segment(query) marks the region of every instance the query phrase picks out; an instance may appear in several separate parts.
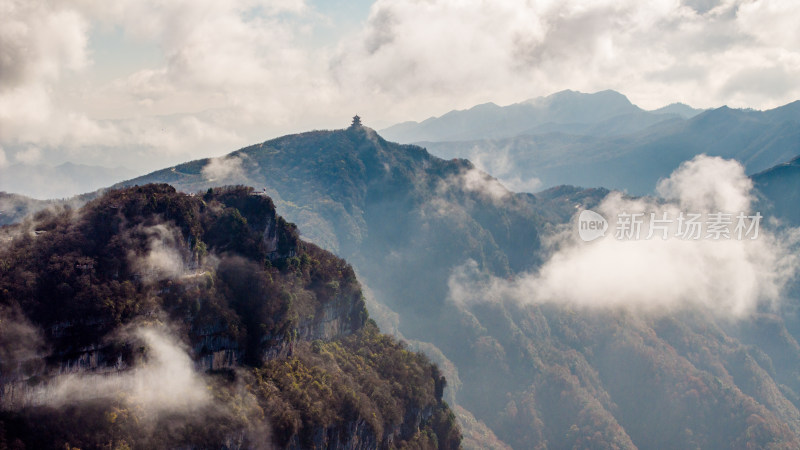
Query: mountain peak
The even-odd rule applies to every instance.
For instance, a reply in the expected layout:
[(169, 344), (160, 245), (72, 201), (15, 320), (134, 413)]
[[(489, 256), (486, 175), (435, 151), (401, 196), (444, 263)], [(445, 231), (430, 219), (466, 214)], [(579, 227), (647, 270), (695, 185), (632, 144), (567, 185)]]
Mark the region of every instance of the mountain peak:
[(681, 102), (676, 102), (651, 111), (650, 112), (658, 114), (674, 114), (679, 116), (685, 119), (689, 119), (703, 112), (705, 110), (694, 108)]
[(506, 106), (499, 106), (492, 102), (480, 104), (465, 110), (453, 110), (441, 116), (428, 119), (421, 123), (407, 122), (381, 130), (382, 134), (390, 140), (408, 143), (430, 141), (434, 142), (451, 141), (463, 141), (475, 139), (512, 137), (517, 135), (538, 132), (540, 127), (556, 125), (579, 126), (595, 125), (614, 118), (631, 114), (642, 113), (641, 109), (631, 103), (627, 97), (613, 90), (606, 90), (593, 93), (586, 93), (570, 90), (564, 90), (545, 97), (539, 97)]
[(549, 104), (553, 102), (574, 101), (585, 101), (593, 99), (601, 99), (605, 101), (612, 101), (624, 103), (632, 105), (629, 99), (625, 95), (613, 90), (604, 90), (591, 93), (586, 93), (569, 89), (565, 89), (546, 96), (532, 98), (522, 102), (524, 104)]

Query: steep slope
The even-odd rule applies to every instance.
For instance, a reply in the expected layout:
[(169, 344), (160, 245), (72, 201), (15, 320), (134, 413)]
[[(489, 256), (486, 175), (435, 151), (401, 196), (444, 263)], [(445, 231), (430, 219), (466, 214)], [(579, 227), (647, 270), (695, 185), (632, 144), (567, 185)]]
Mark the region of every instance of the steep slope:
[(381, 321), (438, 360), (451, 383), (446, 396), (457, 403), (469, 447), (501, 446), (494, 436), (515, 448), (650, 448), (670, 445), (676, 448), (791, 447), (798, 445), (800, 374), (794, 361), (800, 361), (800, 346), (781, 316), (764, 314), (748, 325), (737, 325), (700, 313), (645, 319), (621, 311), (598, 314), (589, 310), (491, 300), (468, 305), (453, 300), (453, 275), (468, 269), (480, 275), (508, 278), (536, 268), (543, 256), (543, 240), (573, 215), (577, 207), (593, 207), (608, 191), (559, 187), (535, 195), (510, 193), (465, 160), (438, 160), (419, 147), (389, 143), (366, 127), (354, 126), (346, 130), (313, 132), (283, 137), (234, 152), (225, 158), (196, 161), (157, 172), (126, 184), (163, 180), (187, 191), (202, 190), (215, 181), (248, 183), (276, 198), (277, 208), (305, 229), (326, 230), (311, 237), (348, 258), (377, 301), (368, 304)]
[(271, 199), (246, 187), (209, 189), (203, 196), (181, 194), (165, 184), (110, 191), (80, 209), (47, 210), (20, 225), (2, 230), (7, 237), (0, 248), (0, 442), (14, 448), (98, 448), (212, 447), (241, 448), (345, 448), (390, 447), (457, 448), (460, 438), (451, 412), (441, 400), (445, 381), (437, 368), (390, 337), (381, 334), (368, 318), (354, 270), (343, 260), (298, 238), (296, 227), (277, 215)]
[(800, 179), (800, 157), (796, 157), (790, 161), (776, 166), (754, 175), (753, 179), (756, 187), (763, 197), (761, 203), (761, 207), (765, 214), (780, 218), (792, 226), (800, 226)]

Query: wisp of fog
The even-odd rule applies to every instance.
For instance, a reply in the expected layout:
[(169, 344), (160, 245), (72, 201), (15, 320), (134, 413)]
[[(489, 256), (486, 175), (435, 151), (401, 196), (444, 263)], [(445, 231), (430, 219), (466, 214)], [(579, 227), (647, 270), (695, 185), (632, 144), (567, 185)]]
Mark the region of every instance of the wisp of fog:
[(123, 398), (127, 403), (136, 405), (152, 415), (162, 412), (184, 412), (204, 406), (211, 402), (211, 397), (202, 378), (195, 370), (194, 364), (188, 354), (172, 336), (161, 328), (149, 326), (140, 326), (130, 332), (133, 337), (142, 341), (146, 348), (147, 359), (132, 370), (105, 375), (99, 374), (75, 374), (56, 377), (53, 381), (32, 391), (28, 403), (42, 405), (59, 406), (79, 401), (109, 398)]

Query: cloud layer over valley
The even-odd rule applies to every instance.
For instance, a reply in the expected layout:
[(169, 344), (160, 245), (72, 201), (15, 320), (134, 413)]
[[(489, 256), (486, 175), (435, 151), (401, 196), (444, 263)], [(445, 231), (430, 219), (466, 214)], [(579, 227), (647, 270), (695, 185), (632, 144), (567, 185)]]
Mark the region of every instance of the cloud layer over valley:
[[(565, 304), (580, 308), (624, 308), (652, 314), (669, 313), (681, 308), (700, 308), (727, 317), (741, 317), (761, 307), (770, 308), (776, 306), (786, 286), (795, 277), (797, 264), (796, 250), (800, 235), (796, 229), (778, 231), (762, 222), (756, 239), (751, 239), (755, 230), (739, 239), (733, 232), (738, 212), (751, 215), (752, 183), (744, 174), (742, 166), (734, 161), (702, 155), (681, 165), (669, 178), (659, 182), (658, 192), (661, 198), (629, 198), (618, 192), (611, 192), (595, 210), (608, 220), (609, 229), (605, 236), (593, 242), (583, 242), (578, 235), (577, 213), (572, 222), (549, 239), (550, 255), (537, 272), (520, 275), (511, 281), (481, 274), (473, 261), (456, 269), (449, 281), (451, 300), (465, 304), (490, 301), (549, 302)], [(718, 212), (732, 213), (731, 238), (707, 238), (710, 228), (702, 230), (699, 240), (677, 237), (680, 214), (714, 214)], [(644, 213), (640, 239), (617, 239), (614, 231), (621, 213)], [(654, 235), (648, 238), (651, 212), (657, 219), (672, 218), (672, 223), (661, 222), (653, 224), (667, 226), (666, 231), (656, 227)]]

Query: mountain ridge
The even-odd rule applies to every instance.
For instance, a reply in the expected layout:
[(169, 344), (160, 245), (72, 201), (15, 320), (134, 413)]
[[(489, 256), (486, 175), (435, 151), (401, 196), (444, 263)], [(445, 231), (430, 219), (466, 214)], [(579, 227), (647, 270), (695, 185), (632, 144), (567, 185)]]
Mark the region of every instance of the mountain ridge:
[[(655, 439), (684, 447), (723, 448), (744, 445), (795, 445), (800, 433), (797, 367), (783, 361), (800, 360), (799, 332), (791, 308), (778, 314), (757, 315), (751, 326), (735, 326), (697, 312), (652, 319), (614, 310), (599, 313), (549, 304), (504, 302), (496, 298), (474, 304), (456, 301), (452, 290), (454, 274), (473, 273), (478, 277), (508, 280), (537, 269), (548, 253), (543, 244), (558, 230), (563, 230), (578, 209), (595, 207), (609, 192), (602, 189), (554, 188), (535, 195), (512, 193), (466, 160), (436, 158), (420, 147), (390, 143), (364, 126), (345, 130), (303, 133), (251, 146), (215, 160), (194, 161), (126, 182), (133, 185), (163, 178), (190, 192), (202, 190), (212, 179), (247, 183), (275, 198), (277, 207), (303, 229), (316, 230), (313, 238), (348, 258), (373, 297), (366, 303), (384, 329), (391, 329), (437, 358), (448, 379), (457, 381), (443, 395), (457, 407), (467, 446), (529, 448), (531, 441), (546, 447), (645, 447)], [(484, 436), (488, 428), (495, 437)]]
[[(481, 138), (508, 138), (516, 135), (540, 132), (564, 131), (573, 133), (588, 134), (602, 132), (614, 134), (623, 134), (638, 131), (650, 125), (672, 118), (691, 116), (700, 111), (687, 106), (675, 104), (653, 111), (646, 111), (631, 103), (627, 97), (617, 91), (606, 90), (588, 94), (570, 90), (565, 90), (543, 97), (538, 97), (505, 106), (499, 106), (491, 102), (478, 105), (462, 110), (454, 110), (437, 117), (431, 117), (421, 122), (408, 121), (382, 129), (380, 133), (391, 140), (408, 143), (427, 141), (448, 141)], [(631, 123), (631, 118), (637, 118), (638, 123)], [(609, 129), (608, 124), (614, 124)]]
[[(618, 135), (599, 132), (586, 135), (575, 134), (566, 128), (496, 139), (491, 138), (451, 142), (428, 142), (420, 143), (433, 153), (443, 158), (462, 157), (481, 162), (480, 167), (502, 180), (530, 186), (535, 180), (542, 189), (562, 184), (585, 186), (602, 186), (610, 189), (623, 190), (634, 195), (651, 195), (658, 179), (666, 177), (683, 162), (701, 154), (739, 160), (745, 167), (748, 174), (754, 174), (791, 159), (800, 153), (800, 112), (796, 102), (770, 111), (738, 110), (726, 106), (704, 111), (688, 119), (681, 119), (675, 116), (654, 122), (637, 131), (630, 130)], [(601, 127), (607, 130), (613, 128), (613, 123), (603, 123)]]

